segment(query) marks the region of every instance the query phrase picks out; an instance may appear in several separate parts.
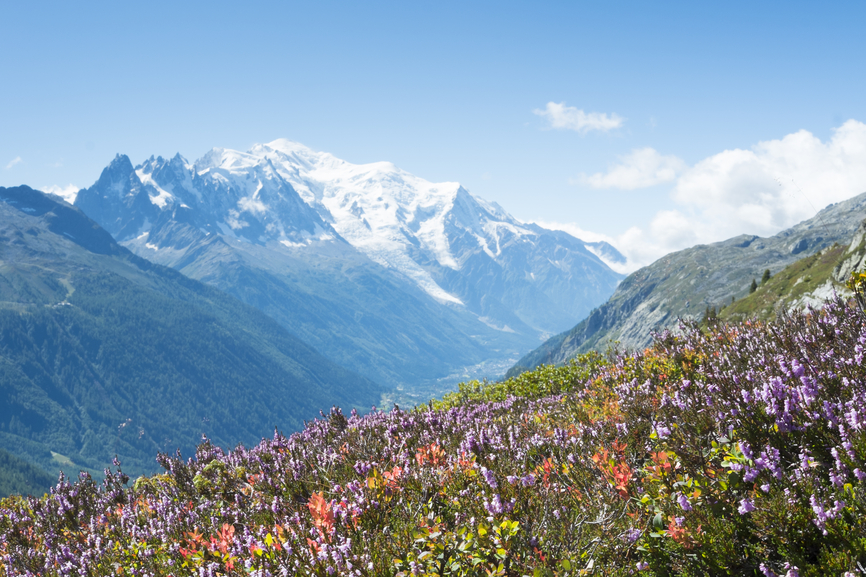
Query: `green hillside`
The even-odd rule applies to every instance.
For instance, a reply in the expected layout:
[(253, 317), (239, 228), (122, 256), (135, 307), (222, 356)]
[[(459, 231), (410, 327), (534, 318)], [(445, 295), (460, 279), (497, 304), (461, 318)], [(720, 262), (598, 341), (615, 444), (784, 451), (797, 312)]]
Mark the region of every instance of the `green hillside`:
[(865, 228), (860, 226), (849, 246), (836, 244), (813, 255), (804, 258), (788, 266), (757, 286), (755, 291), (723, 308), (718, 315), (719, 319), (726, 321), (739, 321), (750, 319), (768, 320), (774, 318), (784, 311), (809, 305), (817, 306), (835, 294), (847, 297), (852, 294), (845, 286), (845, 282), (851, 271), (862, 270), (866, 248)]
[(0, 498), (12, 495), (29, 495), (40, 496), (47, 492), (52, 484), (56, 482), (57, 478), (39, 467), (16, 456), (1, 448), (0, 449)]
[(719, 318), (725, 320), (743, 320), (750, 318), (765, 320), (775, 318), (780, 311), (791, 306), (830, 282), (836, 290), (844, 289), (844, 285), (835, 281), (832, 276), (833, 270), (838, 266), (840, 259), (844, 257), (845, 247), (835, 245), (817, 254), (805, 258), (787, 267), (758, 286), (755, 292), (723, 308), (719, 313)]
[(132, 474), (155, 470), (157, 451), (191, 453), (204, 433), (220, 445), (254, 444), (278, 429), (292, 431), (334, 404), (368, 408), (380, 399), (382, 388), (352, 372), (333, 364), (262, 313), (210, 287), (132, 255), (75, 208), (25, 187), (0, 190), (0, 289), (0, 447), (51, 472), (61, 468), (74, 474), (80, 468), (99, 471), (117, 455)]

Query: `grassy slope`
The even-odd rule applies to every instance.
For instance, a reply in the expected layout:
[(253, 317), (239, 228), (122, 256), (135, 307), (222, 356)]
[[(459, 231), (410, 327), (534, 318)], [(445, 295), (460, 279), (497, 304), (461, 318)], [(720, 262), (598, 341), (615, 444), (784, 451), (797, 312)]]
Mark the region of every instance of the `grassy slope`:
[(758, 287), (756, 291), (724, 308), (719, 314), (719, 318), (724, 321), (741, 321), (747, 319), (771, 320), (786, 310), (804, 307), (806, 303), (817, 304), (823, 299), (832, 297), (833, 292), (846, 298), (852, 295), (845, 285), (846, 277), (855, 269), (862, 269), (866, 255), (866, 227), (862, 226), (855, 234), (850, 246), (835, 244), (813, 255), (803, 258), (780, 271)]
[(829, 281), (840, 291), (845, 292), (843, 283), (833, 280), (833, 272), (845, 256), (847, 247), (835, 245), (814, 255), (809, 256), (787, 267), (772, 277), (765, 283), (760, 285), (756, 291), (724, 308), (718, 316), (724, 320), (743, 320), (750, 318), (765, 320), (775, 318), (780, 311), (814, 291)]

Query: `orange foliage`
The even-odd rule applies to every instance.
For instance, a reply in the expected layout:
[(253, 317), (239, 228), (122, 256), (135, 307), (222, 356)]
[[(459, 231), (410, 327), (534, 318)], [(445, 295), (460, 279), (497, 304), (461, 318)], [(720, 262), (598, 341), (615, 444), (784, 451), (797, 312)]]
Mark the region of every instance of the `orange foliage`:
[[(628, 490), (628, 485), (632, 476), (632, 470), (626, 462), (622, 461), (617, 463), (608, 450), (603, 448), (599, 452), (592, 456), (593, 461), (621, 498), (628, 499), (629, 495)], [(626, 447), (625, 443), (615, 443), (614, 446), (616, 456), (621, 459)]]
[(429, 445), (419, 448), (416, 452), (415, 459), (419, 466), (423, 466), (425, 463), (429, 463), (434, 466), (439, 466), (444, 465), (446, 458), (445, 452), (438, 443), (434, 442)]
[(694, 532), (690, 531), (687, 527), (678, 525), (672, 515), (669, 519), (669, 525), (666, 532), (673, 540), (687, 549), (691, 549), (696, 543), (696, 541), (692, 535), (698, 535), (702, 533), (702, 527), (700, 524)]
[(307, 504), (311, 514), (315, 526), (321, 535), (329, 535), (333, 530), (335, 522), (333, 512), (328, 501), (326, 501), (322, 492), (318, 492), (313, 494)]
[(403, 470), (400, 466), (396, 466), (390, 471), (384, 471), (383, 476), (387, 481), (389, 488), (394, 488), (398, 487), (398, 479), (402, 476)]

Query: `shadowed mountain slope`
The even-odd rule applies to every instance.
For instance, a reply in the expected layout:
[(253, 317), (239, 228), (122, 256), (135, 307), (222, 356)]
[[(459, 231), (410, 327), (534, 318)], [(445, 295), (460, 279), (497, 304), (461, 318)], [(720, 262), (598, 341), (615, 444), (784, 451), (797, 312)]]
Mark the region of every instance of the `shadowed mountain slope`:
[(274, 427), (293, 431), (331, 405), (368, 408), (379, 401), (383, 388), (331, 362), (261, 312), (209, 286), (132, 254), (79, 210), (54, 197), (24, 187), (0, 188), (0, 447), (47, 469), (82, 467), (100, 469), (117, 453), (131, 473), (154, 469), (156, 452), (180, 449), (188, 454), (205, 433), (220, 445), (252, 444), (273, 433)]

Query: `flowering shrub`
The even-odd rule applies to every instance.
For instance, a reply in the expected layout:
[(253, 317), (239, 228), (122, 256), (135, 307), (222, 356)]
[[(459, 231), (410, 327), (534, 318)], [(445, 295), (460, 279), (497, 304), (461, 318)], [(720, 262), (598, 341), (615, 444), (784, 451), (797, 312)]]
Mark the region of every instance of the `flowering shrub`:
[(776, 322), (717, 327), (708, 333), (687, 326), (683, 335), (661, 334), (649, 350), (604, 360), (597, 355), (563, 368), (547, 367), (504, 383), (471, 385), (431, 407), (346, 416), (336, 408), (289, 438), (277, 433), (257, 446), (225, 452), (204, 439), (193, 459), (158, 455), (165, 473), (137, 480), (130, 488), (118, 467), (100, 485), (84, 473), (75, 483), (63, 478), (44, 499), (12, 497), (0, 503), (0, 575), (641, 575), (857, 575), (866, 568), (866, 368), (862, 365), (866, 335), (863, 312), (838, 301), (819, 311), (805, 311)]

